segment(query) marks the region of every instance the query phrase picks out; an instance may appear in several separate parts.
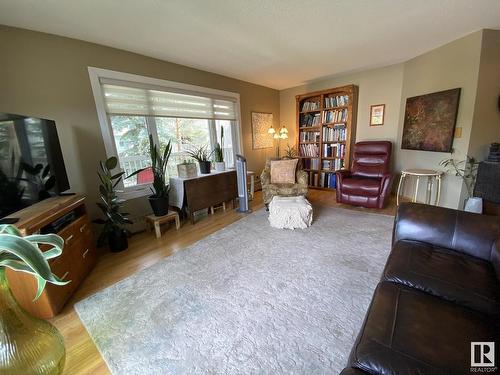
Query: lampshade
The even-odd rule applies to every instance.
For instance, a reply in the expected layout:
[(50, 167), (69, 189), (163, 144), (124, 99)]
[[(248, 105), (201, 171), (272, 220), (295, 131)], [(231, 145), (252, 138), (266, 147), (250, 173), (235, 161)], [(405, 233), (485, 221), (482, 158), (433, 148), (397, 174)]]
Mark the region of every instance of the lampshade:
[(272, 126), (268, 129), (268, 134), (275, 134), (276, 131), (275, 130)]
[(275, 133), (273, 137), (275, 139), (279, 139), (280, 137), (280, 135), (276, 133)]
[(288, 131), (285, 126), (282, 126), (281, 130), (280, 128), (280, 134), (288, 134)]
[(283, 132), (284, 133), (281, 133), (279, 137), (282, 139), (288, 139), (288, 137), (287, 133)]

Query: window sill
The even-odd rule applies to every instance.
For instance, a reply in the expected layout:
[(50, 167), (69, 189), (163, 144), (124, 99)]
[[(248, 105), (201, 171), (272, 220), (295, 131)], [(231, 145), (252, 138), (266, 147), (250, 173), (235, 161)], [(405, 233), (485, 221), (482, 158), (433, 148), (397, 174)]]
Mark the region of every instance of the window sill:
[(119, 198), (124, 200), (125, 201), (126, 201), (142, 197), (151, 195), (150, 185), (142, 185), (144, 186), (137, 187), (125, 188), (125, 190), (118, 193)]

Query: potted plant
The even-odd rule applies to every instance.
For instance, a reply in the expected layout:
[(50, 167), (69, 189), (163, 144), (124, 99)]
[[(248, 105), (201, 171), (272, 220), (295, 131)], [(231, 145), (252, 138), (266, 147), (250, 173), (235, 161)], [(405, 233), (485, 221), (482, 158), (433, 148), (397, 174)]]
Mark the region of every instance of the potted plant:
[(214, 156), (215, 170), (221, 172), (221, 171), (225, 171), (225, 165), (223, 151), (224, 129), (225, 128), (221, 127), (221, 136), (220, 143), (217, 143), (214, 149)]
[[(54, 234), (36, 235), (21, 237), (21, 233), (13, 225), (0, 225), (0, 330), (1, 334), (0, 347), (0, 367), (2, 373), (17, 374), (62, 374), (65, 361), (65, 350), (63, 338), (56, 328), (45, 320), (33, 317), (18, 305), (9, 288), (5, 272), (6, 268), (31, 274), (35, 277), (38, 285), (35, 300), (39, 298), (47, 282), (57, 285), (66, 285), (69, 281), (62, 280), (52, 273), (47, 260), (59, 256), (62, 252), (64, 242), (62, 238)], [(49, 249), (43, 252), (38, 247), (43, 244)]]
[(446, 168), (448, 173), (454, 173), (456, 176), (461, 178), (466, 187), (466, 196), (463, 210), (471, 212), (482, 213), (482, 198), (473, 197), (473, 192), (477, 173), (478, 163), (475, 158), (466, 155), (466, 160), (457, 161), (452, 158), (446, 159), (441, 161), (439, 164)]
[(196, 148), (187, 151), (187, 154), (194, 159), (198, 161), (200, 169), (200, 173), (203, 174), (208, 174), (210, 173), (211, 165), (210, 159), (211, 155), (213, 152), (209, 152), (207, 147), (206, 145), (198, 148)]
[(101, 210), (106, 219), (97, 219), (93, 221), (104, 226), (98, 238), (98, 246), (102, 246), (107, 243), (112, 252), (118, 252), (128, 249), (128, 232), (122, 227), (126, 224), (132, 224), (131, 220), (127, 218), (128, 214), (120, 211), (123, 200), (119, 199), (115, 188), (122, 179), (124, 172), (113, 175), (112, 170), (117, 167), (118, 162), (116, 157), (111, 157), (104, 161), (100, 161), (98, 175), (101, 182), (99, 189), (101, 201), (96, 204)]
[(153, 194), (148, 198), (153, 211), (156, 216), (163, 216), (168, 213), (169, 203), (169, 195), (170, 187), (166, 180), (167, 165), (172, 151), (171, 141), (169, 140), (162, 153), (160, 149), (154, 142), (152, 134), (149, 135), (149, 140), (151, 163), (151, 167), (142, 168), (136, 171), (127, 177), (128, 178), (138, 174), (139, 173), (150, 168), (153, 173), (153, 185), (151, 189)]

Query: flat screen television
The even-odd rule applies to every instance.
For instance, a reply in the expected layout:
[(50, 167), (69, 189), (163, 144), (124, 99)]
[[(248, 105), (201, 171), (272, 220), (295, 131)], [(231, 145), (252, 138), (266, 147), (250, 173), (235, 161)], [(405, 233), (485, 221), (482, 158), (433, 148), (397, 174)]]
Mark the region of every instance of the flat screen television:
[(50, 120), (6, 113), (0, 113), (0, 218), (8, 216), (12, 213), (49, 197), (57, 195), (69, 189), (69, 185), (56, 127), (55, 122)]

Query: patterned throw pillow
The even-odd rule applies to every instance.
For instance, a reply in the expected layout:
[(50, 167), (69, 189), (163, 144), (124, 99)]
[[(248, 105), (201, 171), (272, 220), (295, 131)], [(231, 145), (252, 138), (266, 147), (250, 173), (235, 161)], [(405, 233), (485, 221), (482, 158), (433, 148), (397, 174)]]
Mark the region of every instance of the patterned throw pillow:
[(288, 160), (272, 160), (270, 165), (271, 177), (271, 183), (274, 184), (295, 184), (295, 176), (298, 159), (290, 159)]

